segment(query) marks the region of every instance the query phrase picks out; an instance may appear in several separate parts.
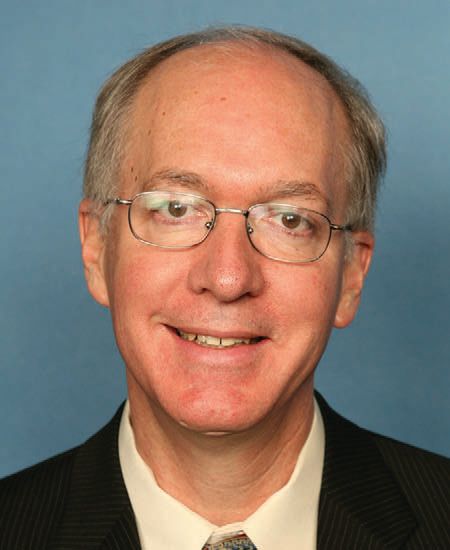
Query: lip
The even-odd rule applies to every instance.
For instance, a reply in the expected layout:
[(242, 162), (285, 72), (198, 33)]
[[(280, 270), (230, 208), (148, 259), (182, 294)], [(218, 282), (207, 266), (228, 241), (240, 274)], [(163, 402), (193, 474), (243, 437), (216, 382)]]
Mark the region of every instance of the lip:
[(179, 336), (177, 329), (187, 333), (200, 334), (205, 334), (219, 338), (256, 338), (262, 336), (246, 331), (229, 331), (192, 328), (193, 327), (179, 329), (172, 326), (165, 325), (170, 336), (173, 344), (177, 350), (177, 355), (181, 358), (188, 364), (203, 364), (208, 366), (238, 367), (255, 360), (258, 355), (262, 352), (269, 340), (265, 337), (257, 342), (249, 344), (240, 344), (228, 347), (214, 347), (201, 345), (195, 342), (186, 340)]
[(268, 338), (263, 335), (259, 334), (246, 330), (237, 329), (227, 330), (217, 330), (209, 328), (186, 327), (184, 326), (172, 326), (166, 325), (169, 329), (176, 332), (178, 337), (178, 330), (184, 333), (205, 335), (220, 338), (252, 339), (257, 338), (263, 340)]

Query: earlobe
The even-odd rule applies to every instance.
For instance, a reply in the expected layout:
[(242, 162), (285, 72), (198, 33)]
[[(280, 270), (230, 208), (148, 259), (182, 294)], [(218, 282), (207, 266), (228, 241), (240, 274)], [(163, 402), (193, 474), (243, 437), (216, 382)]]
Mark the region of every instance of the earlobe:
[(80, 204), (78, 216), (79, 220), (79, 230), (81, 246), (82, 259), (84, 267), (84, 272), (89, 292), (97, 302), (106, 307), (109, 307), (109, 301), (104, 271), (104, 258), (105, 240), (100, 229), (100, 221), (98, 215), (92, 211), (92, 202), (88, 199), (83, 199)]
[(353, 243), (351, 245), (350, 257), (345, 260), (341, 291), (338, 305), (335, 316), (334, 326), (337, 328), (343, 328), (349, 325), (354, 318), (358, 309), (365, 278), (369, 270), (374, 248), (374, 238), (372, 234), (368, 232), (356, 232), (352, 234)]

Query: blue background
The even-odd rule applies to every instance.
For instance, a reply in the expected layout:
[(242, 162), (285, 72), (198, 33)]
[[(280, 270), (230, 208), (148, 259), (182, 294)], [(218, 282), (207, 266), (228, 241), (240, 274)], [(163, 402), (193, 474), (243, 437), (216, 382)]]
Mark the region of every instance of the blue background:
[(260, 25), (297, 35), (333, 56), (367, 86), (388, 127), (390, 162), (379, 209), (376, 255), (357, 319), (349, 329), (335, 333), (318, 372), (317, 385), (336, 409), (367, 427), (444, 454), (450, 454), (449, 384), (450, 346), (450, 159), (450, 2), (446, 0), (335, 1), (281, 0), (228, 1), (60, 0), (22, 1), (0, 1), (0, 167), (1, 181), (0, 250), (0, 401), (0, 475), (6, 474), (80, 442), (108, 420), (125, 394), (123, 367), (115, 347), (108, 312), (93, 302), (85, 289), (80, 260), (76, 216), (91, 110), (98, 87), (111, 71), (143, 47), (177, 33), (195, 30), (207, 24), (236, 23)]

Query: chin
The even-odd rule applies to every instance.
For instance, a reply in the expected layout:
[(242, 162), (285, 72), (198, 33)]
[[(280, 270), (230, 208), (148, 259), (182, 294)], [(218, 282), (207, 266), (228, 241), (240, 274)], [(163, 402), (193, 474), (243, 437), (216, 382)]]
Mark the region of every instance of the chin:
[(227, 394), (227, 396), (222, 395), (208, 396), (192, 398), (193, 396), (189, 399), (185, 396), (182, 404), (175, 413), (175, 417), (180, 425), (187, 429), (200, 433), (211, 435), (222, 435), (232, 433), (241, 432), (257, 424), (263, 415), (262, 411), (257, 410), (248, 399), (244, 399), (244, 396), (238, 392), (234, 392), (234, 395)]

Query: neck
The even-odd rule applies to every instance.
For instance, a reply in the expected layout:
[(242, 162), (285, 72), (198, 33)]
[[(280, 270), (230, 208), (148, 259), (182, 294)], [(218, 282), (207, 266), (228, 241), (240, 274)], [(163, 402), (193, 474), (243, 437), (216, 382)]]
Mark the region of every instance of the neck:
[[(291, 400), (278, 410), (274, 411), (257, 425), (243, 432), (214, 434), (194, 432), (178, 424), (150, 400), (129, 380), (129, 395), (131, 420), (138, 452), (152, 471), (159, 486), (170, 495), (215, 525), (221, 525), (242, 521), (251, 515), (264, 501), (288, 482), (310, 430), (314, 414), (312, 379), (304, 384), (301, 389)], [(228, 502), (232, 502), (234, 506), (223, 506)]]

